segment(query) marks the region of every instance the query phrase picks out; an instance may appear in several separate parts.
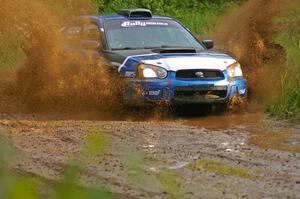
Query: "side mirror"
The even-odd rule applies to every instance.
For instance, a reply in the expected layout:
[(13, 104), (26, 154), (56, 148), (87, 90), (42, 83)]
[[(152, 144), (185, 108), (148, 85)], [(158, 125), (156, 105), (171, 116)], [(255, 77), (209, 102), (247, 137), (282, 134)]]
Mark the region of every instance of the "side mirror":
[(214, 42), (211, 40), (203, 40), (202, 42), (207, 49), (212, 49), (214, 46)]
[(94, 50), (99, 49), (101, 45), (100, 46), (100, 42), (91, 40), (86, 40), (82, 42), (82, 47), (87, 50)]

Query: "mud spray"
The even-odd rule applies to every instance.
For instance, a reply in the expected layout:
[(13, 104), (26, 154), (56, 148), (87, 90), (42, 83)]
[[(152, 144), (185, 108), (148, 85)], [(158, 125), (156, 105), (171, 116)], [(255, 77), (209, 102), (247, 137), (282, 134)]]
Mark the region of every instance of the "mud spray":
[(245, 2), (238, 10), (233, 12), (229, 16), (224, 18), (220, 21), (220, 25), (216, 32), (215, 37), (216, 43), (222, 45), (221, 49), (231, 54), (239, 60), (243, 66), (244, 74), (248, 80), (249, 90), (249, 96), (251, 104), (251, 109), (260, 110), (264, 109), (265, 105), (272, 103), (281, 94), (281, 82), (280, 80), (285, 73), (285, 62), (286, 54), (284, 49), (279, 45), (274, 42), (276, 34), (284, 27), (280, 24), (275, 24), (274, 21), (275, 17), (279, 15), (282, 9), (283, 5), (290, 4), (292, 1), (284, 0), (253, 0)]
[(13, 103), (17, 101), (18, 105), (14, 104), (17, 111), (44, 112), (69, 112), (101, 110), (102, 114), (107, 112), (118, 111), (121, 105), (117, 99), (118, 95), (118, 83), (109, 76), (106, 65), (106, 60), (101, 56), (96, 61), (92, 57), (94, 53), (80, 54), (68, 54), (64, 52), (65, 43), (64, 38), (58, 30), (63, 26), (63, 21), (69, 21), (75, 16), (94, 13), (96, 9), (87, 1), (76, 0), (72, 1), (32, 0), (28, 1), (24, 0), (5, 0), (1, 1), (0, 16), (0, 24), (2, 34), (17, 33), (22, 38), (23, 42), (21, 47), (25, 53), (26, 57), (24, 65), (17, 73), (9, 87), (2, 85), (4, 91), (11, 94), (9, 99), (6, 99), (5, 105)]

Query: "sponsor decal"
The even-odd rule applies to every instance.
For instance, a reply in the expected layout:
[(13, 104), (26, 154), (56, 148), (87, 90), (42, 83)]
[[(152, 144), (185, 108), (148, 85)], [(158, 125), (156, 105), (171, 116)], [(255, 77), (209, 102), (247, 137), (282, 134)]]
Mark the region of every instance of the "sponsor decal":
[(160, 90), (156, 90), (158, 91), (149, 91), (149, 95), (152, 96), (158, 96), (160, 94)]
[(132, 72), (129, 71), (125, 72), (125, 77), (135, 77), (135, 72)]
[(123, 27), (134, 27), (141, 26), (139, 27), (152, 26), (168, 26), (169, 24), (165, 22), (149, 21), (125, 21), (120, 25)]

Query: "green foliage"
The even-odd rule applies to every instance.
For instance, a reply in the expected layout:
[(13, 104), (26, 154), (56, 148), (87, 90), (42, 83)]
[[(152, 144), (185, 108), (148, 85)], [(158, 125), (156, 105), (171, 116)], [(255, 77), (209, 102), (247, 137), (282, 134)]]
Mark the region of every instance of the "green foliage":
[(163, 170), (158, 174), (158, 178), (160, 181), (161, 186), (164, 191), (169, 194), (169, 196), (173, 199), (179, 199), (183, 198), (183, 194), (184, 195), (181, 187), (180, 186), (180, 182), (178, 176), (173, 172), (167, 170)]
[(300, 120), (300, 57), (300, 8), (296, 6), (288, 9), (285, 13), (283, 17), (277, 19), (277, 22), (286, 26), (283, 30), (278, 36), (276, 40), (280, 45), (284, 47), (287, 53), (287, 60), (286, 64), (287, 72), (280, 78), (283, 84), (282, 89), (282, 96), (279, 98), (278, 103), (269, 107), (268, 110), (272, 115), (280, 118), (293, 119)]
[(51, 199), (97, 199), (99, 198), (114, 199), (116, 198), (109, 190), (108, 188), (101, 184), (97, 186), (89, 187), (84, 188), (78, 184), (79, 178), (81, 173), (85, 171), (83, 169), (80, 165), (74, 164), (69, 167), (66, 170), (64, 174), (63, 180), (59, 183), (56, 186), (54, 190), (55, 194), (54, 195)]
[[(125, 153), (123, 157), (123, 161), (126, 170), (128, 174), (128, 178), (132, 185), (132, 186), (137, 188), (146, 192), (156, 192), (158, 191), (167, 193), (170, 199), (179, 199), (183, 198), (183, 190), (180, 186), (180, 179), (176, 173), (172, 171), (165, 169), (160, 169), (149, 166), (149, 162), (154, 161), (155, 165), (158, 165), (154, 159), (147, 158), (143, 152), (128, 150), (124, 149)], [(150, 172), (146, 170), (152, 170)], [(147, 167), (150, 168), (152, 169), (147, 169)]]
[(101, 129), (95, 128), (94, 129), (90, 129), (89, 133), (90, 132), (91, 134), (87, 137), (86, 142), (87, 142), (86, 147), (86, 154), (93, 157), (98, 156), (103, 154), (105, 150), (108, 145), (109, 140), (105, 133), (103, 133)]
[(144, 191), (152, 192), (159, 189), (159, 182), (157, 178), (153, 175), (148, 175), (150, 174), (146, 172), (146, 158), (144, 154), (144, 153), (137, 151), (125, 149), (121, 149), (124, 153), (123, 158), (122, 156), (122, 161), (125, 167), (128, 177), (128, 179), (132, 186)]
[(54, 199), (80, 199), (87, 198), (86, 195), (86, 194), (83, 190), (77, 183), (81, 169), (81, 168), (75, 165), (73, 165), (68, 168), (65, 171), (63, 180), (56, 186), (56, 190), (55, 194)]
[(38, 191), (39, 183), (38, 181), (34, 179), (26, 178), (18, 177), (20, 178), (15, 178), (12, 182), (10, 186), (9, 192), (7, 196), (7, 199), (39, 199), (40, 197)]
[(9, 146), (8, 142), (5, 138), (1, 137), (0, 138), (0, 152), (1, 150), (0, 157), (0, 198), (3, 199), (38, 199), (40, 198), (38, 192), (39, 181), (32, 178), (21, 177), (17, 176), (11, 175), (10, 176), (8, 166), (11, 159), (13, 153), (12, 149)]
[(107, 199), (115, 199), (119, 198), (109, 191), (109, 190), (110, 189), (105, 186), (100, 184), (100, 185), (90, 188), (88, 192), (87, 193), (87, 199), (102, 199), (100, 198)]

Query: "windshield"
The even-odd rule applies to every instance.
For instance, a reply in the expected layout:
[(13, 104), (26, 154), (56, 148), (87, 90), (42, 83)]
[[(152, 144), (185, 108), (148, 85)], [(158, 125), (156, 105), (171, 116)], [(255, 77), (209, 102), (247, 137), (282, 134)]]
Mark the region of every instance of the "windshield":
[(106, 21), (105, 26), (106, 36), (109, 47), (113, 50), (119, 50), (141, 49), (168, 48), (187, 48), (204, 49), (202, 45), (184, 28), (178, 23), (174, 21), (168, 20), (153, 20), (132, 20), (128, 21), (120, 20), (114, 20)]

